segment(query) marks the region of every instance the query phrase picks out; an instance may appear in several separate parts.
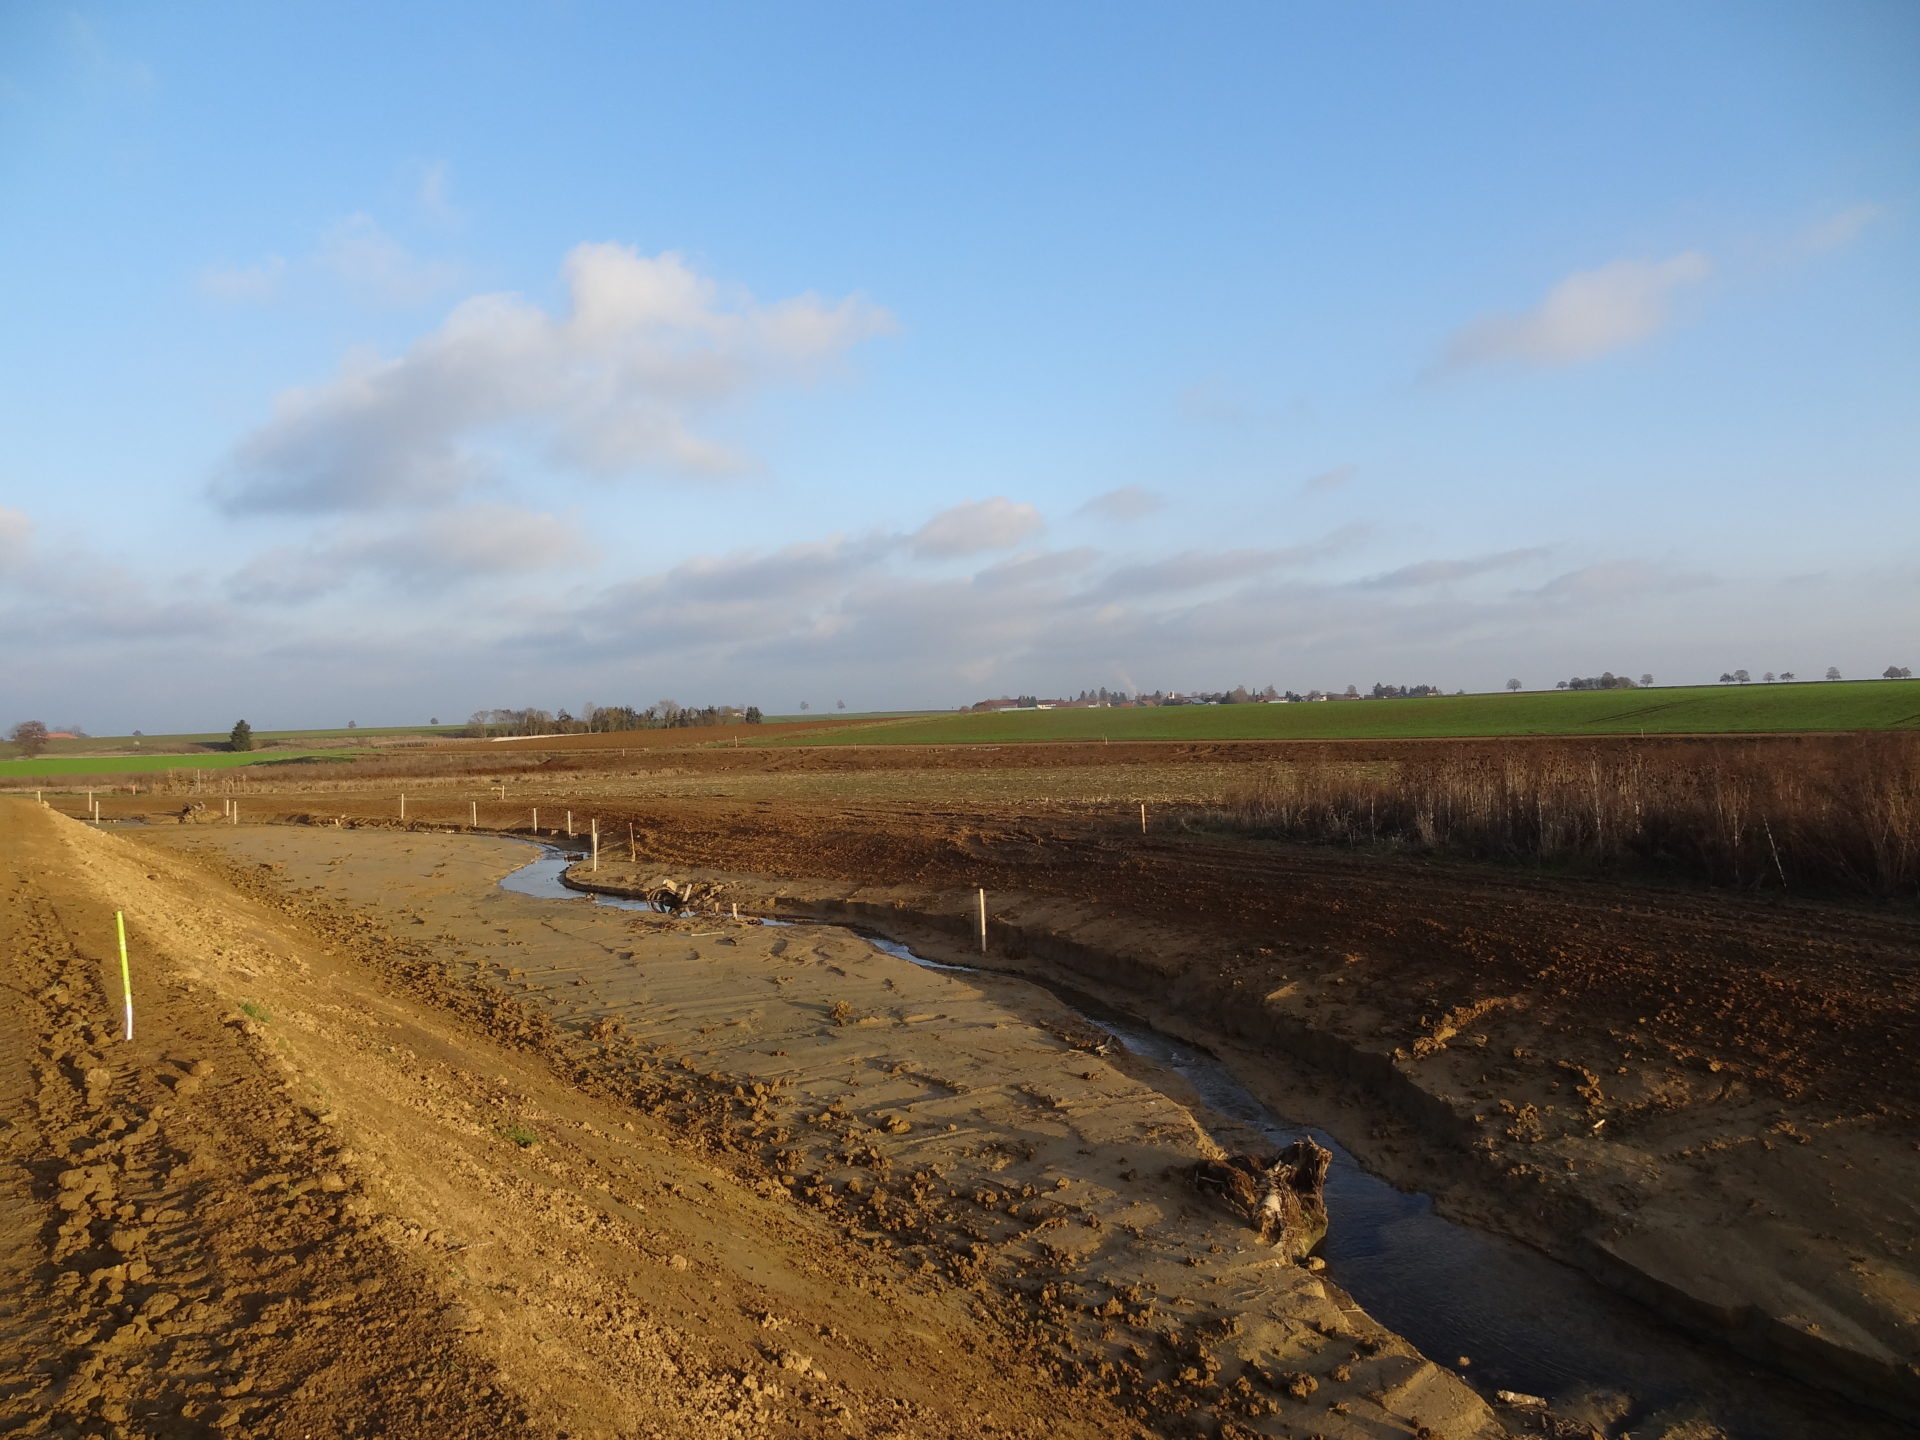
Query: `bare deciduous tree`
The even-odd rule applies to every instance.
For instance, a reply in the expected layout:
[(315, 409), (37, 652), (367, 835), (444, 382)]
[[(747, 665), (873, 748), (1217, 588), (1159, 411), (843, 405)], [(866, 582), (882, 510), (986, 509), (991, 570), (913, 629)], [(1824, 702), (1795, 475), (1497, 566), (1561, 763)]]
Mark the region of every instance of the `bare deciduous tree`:
[(49, 742), (49, 729), (43, 722), (35, 720), (21, 722), (15, 725), (9, 733), (9, 738), (20, 750), (26, 758), (34, 758), (44, 752)]
[(1506, 683), (1506, 689), (1510, 692), (1516, 692), (1522, 689), (1522, 682), (1516, 678), (1510, 678)]

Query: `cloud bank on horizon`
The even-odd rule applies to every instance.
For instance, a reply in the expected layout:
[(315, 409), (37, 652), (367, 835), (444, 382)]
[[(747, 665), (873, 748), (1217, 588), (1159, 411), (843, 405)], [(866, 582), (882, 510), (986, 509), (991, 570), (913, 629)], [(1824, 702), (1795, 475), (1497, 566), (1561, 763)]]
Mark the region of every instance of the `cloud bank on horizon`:
[[(474, 54), (525, 53), (522, 136), (442, 115), (469, 71), (436, 72), (416, 33), (419, 87), (321, 127), (299, 95), (363, 90), (366, 10), (347, 5), (292, 67), (285, 16), (227, 33), (128, 14), (71, 36), (16, 16), (6, 23), (32, 70), (0, 66), (0, 106), (63, 124), (13, 127), (19, 216), (0, 248), (24, 287), (0, 354), (0, 623), (11, 637), (6, 707), (112, 728), (304, 723), (348, 705), (366, 723), (496, 705), (683, 696), (783, 708), (830, 693), (866, 709), (961, 704), (991, 692), (1426, 682), (1475, 689), (1612, 668), (1702, 680), (1731, 667), (1878, 670), (1920, 611), (1920, 568), (1896, 539), (1920, 527), (1916, 276), (1904, 261), (1914, 166), (1886, 137), (1920, 121), (1920, 102), (1879, 68), (1889, 35), (1824, 18), (1825, 56), (1781, 38), (1763, 63), (1797, 68), (1805, 95), (1784, 110), (1752, 98), (1713, 16), (1543, 16), (1464, 29), (1523, 54), (1613, 54), (1651, 128), (1611, 135), (1592, 121), (1617, 102), (1588, 65), (1496, 74), (1477, 99), (1438, 83), (1430, 60), (1459, 26), (1406, 15), (1386, 27), (1233, 8), (1233, 22), (1144, 37), (1115, 18), (1107, 71), (1030, 69), (965, 24), (929, 49), (926, 16), (807, 34), (762, 11), (722, 71), (710, 16), (658, 26), (656, 84), (636, 95), (617, 58), (632, 17), (601, 10), (513, 40), (481, 22)], [(1278, 94), (1247, 56), (1279, 33), (1326, 71)], [(1021, 129), (950, 125), (985, 80), (1025, 105)], [(132, 136), (149, 148), (116, 189), (85, 181)], [(1146, 86), (1170, 45), (1209, 78)], [(1077, 43), (1063, 19), (1038, 20), (1035, 54)], [(222, 88), (238, 73), (262, 77), (251, 99)]]

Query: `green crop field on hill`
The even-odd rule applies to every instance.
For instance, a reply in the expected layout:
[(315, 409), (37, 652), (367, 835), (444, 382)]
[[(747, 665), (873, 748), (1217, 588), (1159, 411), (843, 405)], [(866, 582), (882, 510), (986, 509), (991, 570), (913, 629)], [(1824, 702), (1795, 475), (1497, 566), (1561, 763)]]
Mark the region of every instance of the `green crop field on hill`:
[(968, 713), (882, 723), (767, 743), (819, 745), (930, 744), (992, 744), (1102, 740), (1230, 740), (1450, 738), (1534, 735), (1715, 734), (1920, 728), (1920, 684), (1896, 680), (1500, 694), (1385, 700)]
[(351, 756), (338, 751), (316, 752), (280, 750), (248, 753), (202, 753), (125, 756), (42, 756), (32, 760), (16, 759), (0, 761), (0, 780), (16, 783), (22, 777), (81, 775), (137, 774), (194, 769), (225, 769), (293, 760), (332, 759), (348, 760)]
[[(230, 733), (221, 732), (111, 736), (82, 736), (50, 740), (46, 752), (47, 756), (127, 754), (205, 753), (207, 747), (218, 747), (217, 753), (224, 753)], [(256, 747), (279, 745), (291, 750), (302, 748), (302, 742), (339, 741), (366, 741), (396, 737), (442, 738), (465, 734), (465, 725), (337, 728), (252, 732)]]

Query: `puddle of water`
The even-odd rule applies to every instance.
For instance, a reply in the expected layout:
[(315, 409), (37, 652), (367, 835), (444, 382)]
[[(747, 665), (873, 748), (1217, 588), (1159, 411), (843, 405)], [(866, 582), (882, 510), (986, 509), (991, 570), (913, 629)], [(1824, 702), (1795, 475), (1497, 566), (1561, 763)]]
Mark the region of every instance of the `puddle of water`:
[[(1688, 1400), (1703, 1405), (1735, 1440), (1797, 1440), (1828, 1434), (1850, 1408), (1670, 1330), (1649, 1312), (1575, 1270), (1517, 1242), (1444, 1219), (1426, 1194), (1404, 1192), (1369, 1172), (1330, 1134), (1286, 1120), (1260, 1101), (1213, 1055), (1078, 992), (1017, 976), (928, 960), (902, 944), (846, 926), (820, 923), (819, 928), (846, 929), (885, 954), (929, 970), (1030, 984), (1048, 993), (1141, 1058), (1180, 1076), (1214, 1114), (1255, 1130), (1278, 1147), (1308, 1134), (1334, 1154), (1326, 1189), (1330, 1226), (1319, 1252), (1328, 1262), (1328, 1275), (1370, 1314), (1439, 1363), (1458, 1370), (1485, 1394), (1504, 1389), (1563, 1400), (1604, 1391), (1633, 1396), (1636, 1417)], [(574, 857), (543, 846), (544, 855), (500, 881), (503, 889), (538, 898), (579, 899), (587, 896), (560, 881)], [(651, 910), (645, 902), (593, 894), (594, 903), (619, 909)], [(1860, 1433), (1890, 1433), (1863, 1415)]]

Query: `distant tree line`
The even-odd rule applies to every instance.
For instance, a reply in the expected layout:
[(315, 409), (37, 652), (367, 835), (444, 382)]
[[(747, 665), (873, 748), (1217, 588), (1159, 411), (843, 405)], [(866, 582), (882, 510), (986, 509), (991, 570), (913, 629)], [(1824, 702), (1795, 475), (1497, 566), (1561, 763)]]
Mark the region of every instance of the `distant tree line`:
[(540, 708), (479, 710), (470, 715), (466, 733), (473, 738), (599, 733), (763, 722), (763, 712), (756, 706), (724, 706), (686, 707), (673, 700), (661, 700), (643, 709), (622, 705), (587, 704), (578, 718), (564, 709), (553, 713)]
[(1572, 691), (1626, 689), (1639, 688), (1639, 683), (1627, 675), (1617, 676), (1610, 671), (1605, 671), (1600, 676), (1576, 677), (1558, 682), (1555, 688)]
[(1130, 692), (1100, 688), (1083, 690), (1076, 695), (1044, 699), (1031, 694), (984, 699), (962, 708), (974, 711), (984, 711), (1045, 706), (1067, 708), (1108, 706), (1127, 707), (1209, 704), (1216, 705), (1256, 703), (1281, 699), (1299, 700), (1307, 697), (1269, 685), (1258, 691), (1242, 686), (1220, 692)]
[[(1750, 672), (1744, 669), (1721, 673), (1718, 681), (1723, 684), (1748, 684), (1752, 679)], [(1899, 679), (1912, 678), (1912, 668), (1900, 666), (1889, 666), (1882, 673), (1880, 679)], [(1795, 672), (1765, 672), (1761, 678), (1764, 683), (1782, 682), (1787, 683), (1793, 682), (1797, 679)], [(1823, 677), (1829, 682), (1842, 680), (1842, 673), (1837, 666), (1828, 666)]]

